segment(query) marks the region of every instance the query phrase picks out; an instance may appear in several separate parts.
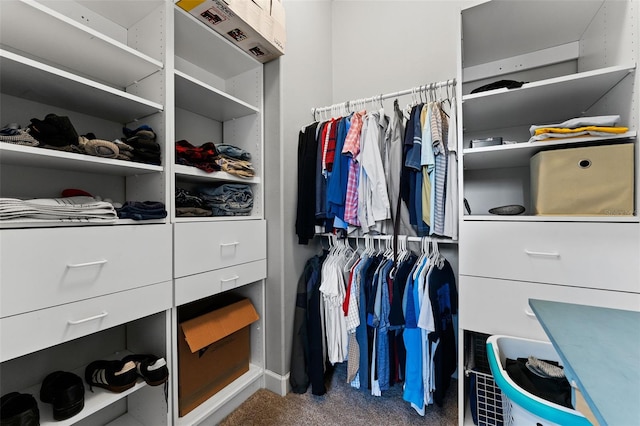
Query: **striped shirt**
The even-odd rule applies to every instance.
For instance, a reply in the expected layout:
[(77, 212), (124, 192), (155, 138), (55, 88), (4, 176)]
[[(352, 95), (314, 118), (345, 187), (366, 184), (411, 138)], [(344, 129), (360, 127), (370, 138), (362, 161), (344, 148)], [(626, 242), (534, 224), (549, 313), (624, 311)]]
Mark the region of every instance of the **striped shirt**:
[(351, 161), (349, 167), (346, 192), (344, 221), (355, 226), (361, 226), (358, 217), (358, 188), (360, 169), (360, 165), (358, 161), (358, 156), (360, 152), (360, 136), (362, 128), (362, 117), (363, 112), (355, 112), (351, 120), (351, 124), (344, 143), (342, 153), (351, 156)]

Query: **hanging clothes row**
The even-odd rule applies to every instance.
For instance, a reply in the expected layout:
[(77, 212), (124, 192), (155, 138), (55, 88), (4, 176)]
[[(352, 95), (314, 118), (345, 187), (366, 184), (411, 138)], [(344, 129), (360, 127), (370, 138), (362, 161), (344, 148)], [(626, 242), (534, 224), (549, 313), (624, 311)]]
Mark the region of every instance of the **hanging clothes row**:
[[(346, 235), (386, 234), (427, 235), (457, 239), (457, 205), (458, 199), (455, 79), (414, 89), (313, 110), (314, 119), (330, 111), (332, 116), (305, 126), (299, 133), (298, 148), (298, 191), (296, 229), (300, 244), (306, 244), (318, 233), (338, 231)], [(398, 100), (394, 100), (391, 115), (386, 115), (382, 101), (387, 98), (411, 94), (412, 102), (401, 110)], [(369, 102), (374, 110), (364, 109)]]
[(298, 283), (293, 337), (290, 382), (294, 393), (305, 393), (310, 385), (313, 394), (322, 396), (326, 391), (324, 379), (326, 370), (338, 363), (347, 363), (347, 381), (352, 387), (364, 390), (378, 397), (395, 385), (403, 386), (403, 397), (419, 414), (424, 415), (426, 406), (433, 404), (442, 406), (444, 397), (456, 368), (457, 360), (453, 318), (457, 313), (457, 295), (455, 277), (450, 264), (439, 251), (437, 242), (428, 238), (422, 239), (421, 254), (417, 255), (407, 248), (407, 238), (400, 239), (400, 249), (395, 264), (389, 238), (375, 249), (372, 238), (365, 238), (364, 247), (352, 247), (345, 241), (330, 235), (330, 248), (308, 260)]

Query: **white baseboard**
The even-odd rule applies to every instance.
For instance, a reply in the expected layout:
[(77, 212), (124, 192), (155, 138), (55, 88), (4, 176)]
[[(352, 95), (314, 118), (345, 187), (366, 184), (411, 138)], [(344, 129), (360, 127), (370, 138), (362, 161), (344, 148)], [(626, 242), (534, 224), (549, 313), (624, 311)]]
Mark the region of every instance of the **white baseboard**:
[(265, 388), (281, 396), (286, 396), (290, 389), (289, 380), (289, 372), (284, 376), (275, 373), (269, 370), (265, 370), (264, 376), (265, 382)]

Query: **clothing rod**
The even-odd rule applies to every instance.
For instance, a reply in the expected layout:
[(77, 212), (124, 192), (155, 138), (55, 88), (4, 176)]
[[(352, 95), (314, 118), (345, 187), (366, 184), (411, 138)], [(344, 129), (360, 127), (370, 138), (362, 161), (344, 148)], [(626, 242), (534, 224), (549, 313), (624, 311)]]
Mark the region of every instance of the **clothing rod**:
[[(418, 237), (402, 235), (398, 235), (398, 238), (402, 238), (407, 237), (408, 242), (420, 242), (424, 239), (431, 241), (435, 241), (441, 243), (458, 244), (458, 240), (453, 240), (449, 238), (444, 238), (427, 236), (423, 237)], [(346, 236), (347, 239), (364, 239), (368, 238), (380, 240), (389, 240), (393, 239), (394, 235), (364, 235), (362, 236)], [(329, 233), (319, 234), (319, 235), (327, 238), (336, 237), (336, 235)]]
[(316, 112), (317, 113), (328, 111), (339, 108), (347, 108), (351, 105), (363, 104), (377, 102), (391, 98), (409, 95), (418, 95), (427, 91), (449, 86), (456, 86), (456, 79), (450, 79), (448, 80), (419, 86), (396, 92), (349, 101), (347, 101), (329, 106), (318, 108), (312, 108), (311, 112), (315, 119)]

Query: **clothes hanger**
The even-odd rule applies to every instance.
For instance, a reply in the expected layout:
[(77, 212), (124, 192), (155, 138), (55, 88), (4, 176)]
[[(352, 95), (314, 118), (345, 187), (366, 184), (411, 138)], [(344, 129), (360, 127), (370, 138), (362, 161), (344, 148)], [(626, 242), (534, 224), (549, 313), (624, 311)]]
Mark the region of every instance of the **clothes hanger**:
[[(424, 262), (425, 258), (427, 257), (429, 252), (428, 249), (429, 245), (429, 241), (428, 237), (422, 237), (421, 240), (421, 253), (417, 261), (416, 260), (416, 265), (419, 265)], [(418, 275), (420, 268), (416, 268), (413, 273), (413, 279), (415, 280), (418, 276)]]

